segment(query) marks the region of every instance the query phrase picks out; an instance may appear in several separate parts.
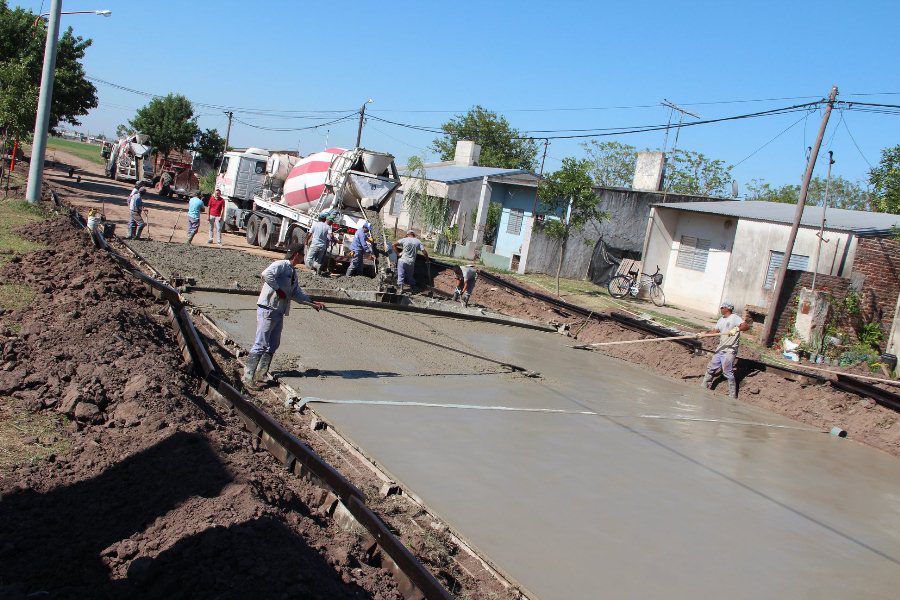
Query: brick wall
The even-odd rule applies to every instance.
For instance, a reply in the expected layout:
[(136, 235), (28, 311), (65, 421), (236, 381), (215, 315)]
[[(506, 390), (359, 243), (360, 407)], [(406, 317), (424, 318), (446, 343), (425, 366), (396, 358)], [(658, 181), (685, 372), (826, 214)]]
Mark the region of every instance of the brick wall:
[[(875, 237), (858, 237), (852, 279), (861, 279), (860, 297), (863, 310), (868, 315), (874, 307), (875, 316), (881, 322), (886, 342), (892, 326), (897, 299), (900, 289), (900, 242), (891, 238)], [(802, 287), (812, 288), (812, 273), (802, 271), (788, 270), (780, 299), (776, 308), (777, 321), (774, 341), (780, 340), (792, 330), (795, 321), (799, 292)], [(851, 279), (819, 274), (816, 278), (816, 289), (830, 292), (837, 300), (842, 301), (850, 291)]]

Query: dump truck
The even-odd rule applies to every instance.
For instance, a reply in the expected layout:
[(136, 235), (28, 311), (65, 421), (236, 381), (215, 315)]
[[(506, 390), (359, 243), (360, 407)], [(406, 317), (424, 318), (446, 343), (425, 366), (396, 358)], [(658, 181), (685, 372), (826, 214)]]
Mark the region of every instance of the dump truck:
[(136, 133), (129, 136), (122, 138), (111, 144), (109, 148), (101, 148), (101, 155), (106, 155), (107, 161), (105, 167), (106, 176), (115, 180), (126, 181), (133, 181), (152, 180), (153, 174), (153, 166), (149, 161), (151, 150), (149, 135)]
[(346, 261), (352, 237), (363, 224), (376, 218), (382, 208), (399, 188), (401, 181), (392, 155), (363, 148), (329, 148), (302, 158), (276, 153), (267, 158), (264, 171), (265, 177), (260, 191), (254, 195), (251, 202), (243, 205), (223, 190), (226, 199), (225, 225), (232, 231), (244, 231), (248, 243), (272, 250), (285, 248), (297, 243), (304, 243), (311, 225), (324, 213), (334, 217), (333, 231), (341, 243), (334, 245), (331, 251), (333, 258)]

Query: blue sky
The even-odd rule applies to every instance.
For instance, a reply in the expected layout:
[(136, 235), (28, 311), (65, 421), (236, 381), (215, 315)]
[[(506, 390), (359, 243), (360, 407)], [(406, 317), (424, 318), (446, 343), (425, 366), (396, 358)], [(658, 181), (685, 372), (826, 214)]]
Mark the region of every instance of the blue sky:
[[(87, 74), (121, 85), (158, 94), (178, 91), (198, 103), (289, 111), (351, 111), (371, 97), (370, 114), (393, 121), (432, 127), (476, 104), (503, 113), (519, 130), (551, 130), (665, 124), (669, 110), (657, 104), (665, 98), (709, 119), (781, 107), (825, 97), (833, 83), (840, 87), (839, 99), (900, 104), (900, 43), (894, 29), (900, 20), (900, 3), (875, 1), (847, 2), (557, 2), (403, 2), (199, 1), (65, 0), (63, 10), (112, 9), (111, 18), (83, 15), (63, 16), (63, 23), (94, 42), (85, 59)], [(732, 173), (744, 192), (746, 182), (756, 177), (777, 184), (798, 182), (820, 120), (819, 110), (682, 129), (677, 145), (738, 165)], [(835, 151), (834, 173), (855, 180), (864, 179), (869, 162), (876, 163), (881, 148), (900, 143), (900, 116), (847, 111), (833, 115), (822, 149)], [(354, 120), (300, 132), (267, 132), (236, 122), (232, 131), (232, 145), (292, 148), (308, 153), (329, 145), (352, 146), (357, 124)], [(83, 120), (85, 131), (111, 133), (149, 99), (97, 83), (100, 106)], [(427, 151), (434, 134), (369, 120), (362, 144), (404, 158)], [(267, 127), (303, 127), (343, 113), (306, 112), (303, 119), (236, 113), (240, 121)], [(579, 140), (553, 140), (546, 168), (556, 169), (562, 157), (583, 155)], [(642, 147), (661, 147), (663, 132), (606, 137)], [(225, 130), (226, 117), (220, 110), (198, 107), (200, 126)], [(37, 12), (48, 0), (10, 1)], [(750, 158), (745, 158), (795, 122), (794, 126)], [(730, 104), (721, 101), (795, 98)], [(816, 169), (824, 176), (824, 159)]]

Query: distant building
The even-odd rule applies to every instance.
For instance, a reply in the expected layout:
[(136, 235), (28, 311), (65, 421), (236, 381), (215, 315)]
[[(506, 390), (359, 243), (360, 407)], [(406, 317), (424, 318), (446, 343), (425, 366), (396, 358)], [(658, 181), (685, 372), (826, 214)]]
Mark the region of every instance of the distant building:
[[(667, 303), (715, 314), (721, 301), (726, 298), (734, 302), (738, 312), (748, 306), (764, 312), (769, 304), (775, 275), (782, 262), (796, 205), (758, 201), (719, 201), (700, 203), (654, 204), (648, 225), (645, 269), (652, 272), (658, 265), (664, 276), (663, 288)], [(788, 264), (790, 269), (848, 278), (854, 269), (859, 237), (888, 233), (900, 224), (899, 215), (839, 209), (827, 209), (825, 231), (817, 268), (815, 260), (823, 208), (810, 206), (805, 208), (793, 251)]]

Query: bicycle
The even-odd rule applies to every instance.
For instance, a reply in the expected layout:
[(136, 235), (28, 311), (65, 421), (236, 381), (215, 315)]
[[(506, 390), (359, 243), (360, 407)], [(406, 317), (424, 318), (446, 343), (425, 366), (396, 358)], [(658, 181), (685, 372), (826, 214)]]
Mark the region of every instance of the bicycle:
[(641, 290), (646, 288), (651, 301), (658, 306), (665, 306), (665, 297), (661, 287), (663, 277), (657, 265), (656, 273), (649, 275), (641, 272), (640, 284), (637, 280), (637, 272), (632, 271), (627, 274), (617, 275), (610, 280), (607, 286), (608, 291), (613, 298), (620, 299), (628, 295), (637, 298)]

